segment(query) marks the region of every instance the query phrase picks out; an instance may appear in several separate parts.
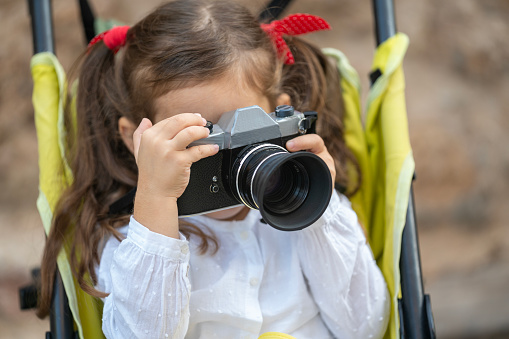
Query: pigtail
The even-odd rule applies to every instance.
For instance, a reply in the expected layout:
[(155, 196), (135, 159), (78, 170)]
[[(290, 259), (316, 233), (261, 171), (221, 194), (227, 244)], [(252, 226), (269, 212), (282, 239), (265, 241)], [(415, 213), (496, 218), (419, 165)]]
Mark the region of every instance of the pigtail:
[[(41, 268), (41, 290), (37, 315), (42, 318), (49, 314), (57, 256), (62, 248), (69, 249), (71, 269), (81, 288), (88, 293), (99, 298), (106, 295), (94, 289), (93, 285), (97, 283), (94, 266), (99, 263), (99, 242), (110, 233), (119, 238), (115, 226), (127, 224), (128, 216), (111, 219), (108, 215), (108, 206), (136, 185), (137, 169), (134, 158), (123, 143), (117, 130), (118, 120), (125, 112), (127, 95), (118, 72), (117, 57), (100, 41), (82, 55), (70, 74), (80, 67), (79, 82), (75, 100), (68, 98), (65, 121), (66, 125), (68, 158), (74, 177), (72, 184), (63, 192), (56, 209), (53, 220), (53, 225), (48, 237), (44, 251)], [(75, 102), (76, 120), (72, 117)]]
[[(345, 110), (340, 83), (341, 76), (336, 66), (316, 47), (297, 37), (284, 36), (296, 62), (292, 65), (284, 65), (282, 80), (281, 91), (290, 95), (292, 105), (301, 111), (312, 110), (318, 112), (319, 116), (316, 129), (318, 134), (322, 137), (327, 148), (335, 161), (336, 173), (335, 187), (348, 196), (351, 196), (357, 192), (360, 186), (361, 176), (360, 168), (357, 160), (353, 154), (347, 147), (344, 140), (344, 128), (343, 119)], [(349, 179), (349, 172), (353, 167), (355, 180)]]

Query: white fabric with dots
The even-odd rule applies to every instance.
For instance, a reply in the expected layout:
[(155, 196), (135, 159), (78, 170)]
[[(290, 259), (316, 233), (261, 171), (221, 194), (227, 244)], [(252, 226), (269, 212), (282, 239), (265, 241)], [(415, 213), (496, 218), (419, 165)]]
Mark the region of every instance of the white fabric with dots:
[(102, 253), (98, 274), (98, 288), (110, 294), (105, 300), (103, 315), (103, 330), (107, 338), (256, 338), (262, 333), (272, 331), (287, 333), (298, 339), (345, 338), (381, 338), (387, 326), (389, 314), (389, 301), (385, 281), (373, 258), (372, 254), (347, 198), (334, 193), (326, 212), (315, 224), (301, 231), (289, 232), (278, 231), (260, 221), (260, 212), (252, 210), (243, 221), (217, 221), (204, 216), (198, 216), (186, 219), (198, 226), (204, 225), (213, 230), (221, 246), (215, 255), (198, 255), (196, 239), (173, 239), (150, 231), (131, 217), (129, 225), (120, 230), (128, 236), (120, 243), (113, 237), (108, 239)]

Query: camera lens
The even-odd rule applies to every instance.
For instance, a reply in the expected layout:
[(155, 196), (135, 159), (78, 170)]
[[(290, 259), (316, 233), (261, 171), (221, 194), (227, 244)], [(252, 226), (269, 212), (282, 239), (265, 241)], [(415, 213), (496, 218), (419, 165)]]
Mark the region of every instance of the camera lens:
[(266, 222), (277, 229), (290, 231), (304, 228), (316, 221), (324, 212), (328, 204), (332, 190), (332, 182), (330, 173), (325, 163), (317, 156), (309, 152), (288, 153), (283, 147), (272, 144), (260, 144), (249, 146), (242, 150), (234, 162), (231, 175), (231, 187), (236, 198), (250, 208), (259, 209)]
[(308, 175), (304, 167), (296, 161), (288, 161), (275, 170), (268, 178), (264, 194), (264, 208), (274, 213), (282, 214), (287, 213), (291, 213), (301, 206), (305, 200), (309, 191), (309, 182)]

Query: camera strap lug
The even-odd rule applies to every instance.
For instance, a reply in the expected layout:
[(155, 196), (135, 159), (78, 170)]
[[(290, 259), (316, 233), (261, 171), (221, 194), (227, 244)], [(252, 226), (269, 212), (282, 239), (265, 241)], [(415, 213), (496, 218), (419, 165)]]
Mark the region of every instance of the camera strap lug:
[(300, 120), (298, 128), (300, 133), (303, 134), (307, 133), (309, 129), (310, 134), (311, 133), (315, 133), (315, 127), (314, 123), (316, 122), (317, 118), (317, 112), (313, 111), (305, 111), (307, 112), (303, 112), (304, 116), (304, 118)]

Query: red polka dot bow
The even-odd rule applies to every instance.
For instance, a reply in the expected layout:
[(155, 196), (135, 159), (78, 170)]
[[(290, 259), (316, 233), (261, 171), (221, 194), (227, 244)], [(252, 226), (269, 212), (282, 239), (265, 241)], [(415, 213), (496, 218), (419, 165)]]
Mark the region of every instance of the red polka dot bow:
[(102, 40), (107, 47), (115, 53), (117, 52), (119, 48), (125, 45), (126, 40), (127, 32), (130, 27), (128, 26), (117, 26), (99, 34), (92, 39), (88, 45), (88, 49), (89, 48), (98, 42)]
[(288, 46), (282, 37), (283, 34), (288, 35), (299, 35), (322, 30), (329, 30), (330, 26), (323, 18), (307, 14), (299, 14), (301, 13), (288, 16), (280, 20), (275, 20), (268, 24), (261, 24), (261, 28), (269, 35), (275, 45), (279, 56), (284, 56), (284, 62), (289, 65), (294, 64), (295, 60)]

